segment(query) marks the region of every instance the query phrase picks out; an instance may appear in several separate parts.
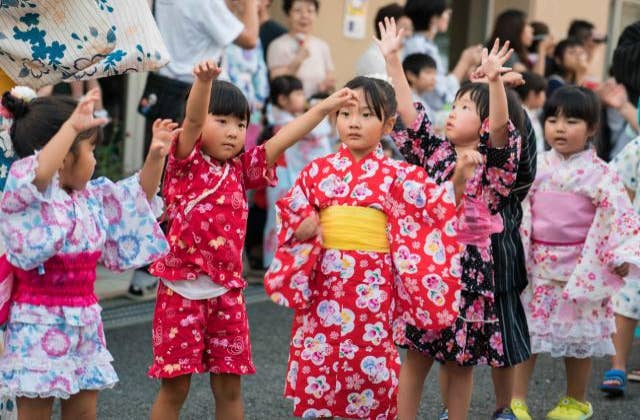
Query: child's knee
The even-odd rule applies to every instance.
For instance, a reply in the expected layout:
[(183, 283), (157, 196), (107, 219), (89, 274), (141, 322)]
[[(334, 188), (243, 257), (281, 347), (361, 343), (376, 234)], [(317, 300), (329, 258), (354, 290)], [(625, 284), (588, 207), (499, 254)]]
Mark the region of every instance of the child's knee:
[(179, 405), (183, 404), (187, 397), (190, 387), (190, 375), (184, 375), (179, 377), (164, 379), (163, 378), (161, 388), (164, 392), (166, 398), (173, 404)]
[(216, 401), (233, 402), (241, 400), (241, 383), (240, 376), (236, 375), (222, 374), (224, 375), (211, 375), (211, 383), (212, 391), (216, 400)]

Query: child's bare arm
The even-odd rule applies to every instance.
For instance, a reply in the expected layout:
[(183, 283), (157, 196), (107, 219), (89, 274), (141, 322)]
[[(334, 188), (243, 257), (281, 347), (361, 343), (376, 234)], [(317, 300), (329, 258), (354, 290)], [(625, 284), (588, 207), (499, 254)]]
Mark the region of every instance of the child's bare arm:
[(209, 104), (211, 97), (211, 91), (213, 80), (219, 75), (221, 71), (213, 60), (208, 60), (200, 63), (195, 66), (193, 72), (195, 79), (187, 102), (185, 119), (183, 125), (183, 130), (180, 135), (176, 150), (176, 157), (180, 159), (186, 158), (192, 151), (198, 138), (201, 134), (205, 122), (208, 114)]
[(148, 200), (151, 201), (155, 195), (160, 183), (165, 160), (170, 150), (171, 142), (182, 130), (178, 128), (178, 124), (169, 119), (162, 120), (158, 118), (153, 124), (153, 135), (152, 140), (147, 157), (142, 168), (139, 176), (140, 184), (146, 195)]
[(44, 191), (51, 181), (56, 172), (61, 169), (65, 158), (79, 134), (86, 131), (99, 126), (107, 122), (105, 118), (94, 118), (93, 114), (95, 104), (100, 101), (100, 93), (99, 89), (91, 89), (86, 95), (78, 104), (74, 111), (67, 121), (65, 121), (58, 131), (53, 137), (42, 149), (37, 156), (38, 162), (38, 166), (35, 171), (35, 176), (33, 183), (39, 191)]
[(513, 52), (509, 47), (508, 40), (500, 49), (499, 40), (497, 38), (490, 52), (485, 48), (482, 53), (482, 64), (474, 73), (474, 78), (479, 77), (486, 77), (489, 85), (489, 124), (491, 144), (492, 147), (501, 148), (507, 146), (508, 136), (508, 124), (509, 118), (506, 91), (502, 79), (501, 74), (512, 70), (507, 67), (503, 67)]
[(351, 100), (358, 100), (354, 93), (351, 89), (343, 88), (313, 107), (308, 111), (285, 126), (280, 130), (269, 140), (265, 144), (265, 148), (268, 164), (273, 165), (284, 151), (303, 137), (317, 125), (330, 113), (337, 110)]
[(409, 126), (414, 122), (418, 115), (413, 103), (413, 95), (403, 70), (401, 61), (398, 53), (402, 47), (402, 37), (403, 29), (397, 30), (395, 20), (391, 19), (385, 18), (385, 22), (379, 24), (381, 39), (374, 39), (385, 59), (388, 76), (392, 79), (392, 83), (395, 91), (398, 104), (398, 112), (402, 121), (405, 126)]

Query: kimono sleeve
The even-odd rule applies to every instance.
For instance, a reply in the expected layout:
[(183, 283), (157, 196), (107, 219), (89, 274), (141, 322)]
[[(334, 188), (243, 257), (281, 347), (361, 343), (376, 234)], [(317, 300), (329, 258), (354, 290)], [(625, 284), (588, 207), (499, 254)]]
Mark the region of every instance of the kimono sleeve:
[[(455, 166), (456, 157), (455, 152), (447, 140), (437, 135), (433, 128), (432, 123), (429, 119), (426, 111), (420, 102), (416, 102), (414, 105), (419, 114), (412, 124), (403, 130), (395, 130), (391, 135), (399, 150), (407, 162), (421, 167), (427, 170), (430, 176), (436, 178), (436, 182), (445, 181), (448, 177), (450, 172)], [(441, 161), (441, 165), (445, 164), (446, 171), (440, 175), (434, 174), (434, 167), (437, 161)]]
[(265, 290), (268, 296), (277, 304), (297, 309), (303, 309), (309, 307), (314, 293), (314, 279), (316, 267), (322, 246), (321, 240), (318, 236), (305, 241), (297, 240), (294, 235), (295, 231), (303, 220), (317, 212), (313, 202), (311, 187), (314, 178), (309, 173), (318, 171), (316, 162), (312, 162), (302, 172), (295, 184), (286, 196), (276, 202), (277, 233), (278, 243), (274, 258), (265, 276)]
[(37, 154), (16, 161), (11, 167), (0, 206), (0, 216), (3, 220), (0, 224), (0, 234), (6, 247), (7, 258), (11, 264), (24, 270), (29, 270), (35, 268), (62, 250), (70, 222), (70, 218), (62, 203), (57, 203), (55, 199), (55, 185), (58, 181), (57, 176), (53, 178), (50, 184), (44, 192), (40, 192), (33, 183), (38, 165)]
[(637, 138), (628, 144), (619, 152), (611, 163), (611, 165), (617, 172), (620, 176), (626, 188), (636, 193), (636, 200), (640, 189), (640, 138)]
[[(633, 209), (623, 184), (616, 173), (606, 166), (601, 176), (594, 199), (596, 206), (596, 211), (593, 223), (588, 233), (582, 252), (581, 258), (570, 278), (565, 289), (571, 298), (595, 301), (603, 299), (611, 295), (623, 285), (623, 280), (612, 272), (614, 268), (628, 262), (631, 266), (640, 267), (640, 219)], [(602, 273), (597, 276), (593, 273)], [(602, 270), (596, 271), (601, 266)]]
[(246, 189), (253, 189), (270, 186), (275, 186), (277, 182), (277, 179), (274, 165), (269, 166), (267, 160), (266, 151), (264, 145), (255, 147), (244, 153), (239, 158), (241, 163), (244, 183)]
[(97, 200), (102, 209), (99, 213), (99, 224), (106, 234), (106, 240), (102, 251), (101, 262), (108, 270), (121, 271), (128, 270), (149, 264), (161, 257), (168, 251), (168, 244), (162, 231), (156, 220), (162, 213), (162, 200), (156, 195), (150, 204), (140, 184), (138, 173), (115, 184), (105, 178), (99, 178), (90, 182), (86, 187)]
[(445, 182), (439, 185), (427, 177), (426, 172), (418, 167), (408, 167), (406, 175), (398, 178), (391, 187), (385, 210), (388, 216), (388, 233), (395, 275), (398, 318), (422, 330), (438, 330), (451, 326), (457, 317), (460, 291), (460, 253), (462, 249), (457, 240), (455, 228), (457, 222), (454, 190), (451, 182)]
[(508, 136), (507, 145), (503, 148), (493, 148), (489, 143), (489, 122), (487, 118), (483, 124), (481, 130), (481, 144), (487, 145), (486, 152), (486, 167), (482, 181), (483, 187), (484, 197), (490, 210), (493, 214), (497, 213), (507, 204), (509, 196), (515, 184), (516, 180), (521, 150), (521, 135), (510, 120), (508, 124)]

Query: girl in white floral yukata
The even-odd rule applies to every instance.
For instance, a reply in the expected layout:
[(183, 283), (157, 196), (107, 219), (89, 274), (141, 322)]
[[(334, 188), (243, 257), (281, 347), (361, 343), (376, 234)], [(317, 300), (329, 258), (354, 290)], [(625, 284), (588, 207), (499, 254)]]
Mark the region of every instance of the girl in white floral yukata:
[(529, 286), (522, 295), (530, 332), (533, 357), (516, 367), (516, 383), (512, 405), (518, 419), (531, 419), (524, 401), (538, 353), (550, 353), (552, 357), (564, 357), (567, 380), (566, 394), (546, 416), (549, 420), (586, 419), (593, 415), (593, 407), (585, 399), (593, 358), (611, 355), (615, 352), (611, 337), (615, 330), (612, 297), (628, 279), (636, 278), (640, 255), (640, 225), (624, 186), (617, 173), (598, 157), (588, 141), (597, 128), (600, 112), (599, 101), (593, 92), (584, 87), (560, 87), (546, 103), (543, 112), (545, 139), (553, 149), (538, 156), (537, 176), (523, 205), (522, 237), (528, 262)]
[(54, 397), (61, 398), (62, 419), (96, 418), (98, 391), (115, 385), (118, 379), (111, 363), (113, 359), (106, 346), (94, 284), (98, 262), (113, 270), (127, 270), (150, 263), (169, 249), (156, 219), (162, 211), (162, 201), (155, 197), (171, 138), (176, 135), (176, 125), (169, 120), (157, 120), (153, 127), (153, 139), (148, 156), (140, 173), (117, 183), (101, 178), (91, 180), (96, 162), (93, 151), (103, 135), (99, 126), (106, 120), (93, 117), (94, 106), (100, 99), (99, 91), (92, 89), (78, 105), (72, 98), (60, 97), (39, 98), (27, 103), (8, 92), (3, 95), (2, 103), (15, 119), (9, 133), (18, 159), (11, 167), (0, 206), (0, 236), (7, 248), (3, 269), (10, 269), (14, 278), (4, 351), (0, 358), (0, 393), (16, 397), (20, 418), (51, 418)]

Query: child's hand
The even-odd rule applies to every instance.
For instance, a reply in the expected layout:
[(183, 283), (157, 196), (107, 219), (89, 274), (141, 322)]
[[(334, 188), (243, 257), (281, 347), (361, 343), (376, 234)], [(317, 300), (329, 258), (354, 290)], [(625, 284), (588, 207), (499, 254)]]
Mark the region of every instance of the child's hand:
[(456, 166), (454, 171), (458, 173), (462, 176), (465, 181), (469, 180), (472, 177), (477, 166), (483, 163), (484, 159), (483, 155), (476, 150), (462, 150), (457, 152), (457, 157)]
[(153, 124), (152, 129), (153, 134), (148, 156), (153, 159), (164, 159), (168, 154), (170, 150), (172, 140), (183, 130), (178, 128), (178, 124), (169, 119), (161, 120), (163, 119), (156, 119)]
[(609, 81), (604, 82), (596, 92), (604, 104), (609, 107), (616, 109), (619, 109), (628, 102), (628, 96), (625, 88), (623, 85), (619, 84), (612, 80), (607, 80)]
[(319, 234), (319, 221), (317, 215), (313, 214), (313, 215), (308, 217), (300, 224), (293, 235), (300, 241), (305, 241)]
[(404, 29), (402, 28), (397, 31), (396, 23), (394, 18), (389, 19), (385, 16), (384, 23), (380, 22), (378, 24), (380, 31), (380, 40), (373, 38), (385, 58), (397, 54), (402, 48), (403, 35)]
[[(502, 75), (502, 80), (505, 87), (513, 88), (526, 84), (522, 74), (518, 72), (514, 71), (510, 71)], [(470, 75), (470, 79), (472, 82), (483, 83), (488, 83), (488, 79), (486, 77), (480, 78), (473, 78), (474, 74)]]
[(328, 114), (341, 108), (350, 101), (357, 101), (357, 97), (355, 92), (348, 88), (342, 88), (331, 95), (325, 99), (317, 105), (323, 113)]
[(621, 277), (626, 277), (629, 273), (630, 268), (629, 263), (623, 263), (612, 270), (615, 274)]
[(94, 88), (87, 93), (79, 102), (72, 114), (67, 121), (70, 125), (78, 134), (88, 130), (103, 125), (109, 121), (105, 118), (94, 118), (94, 108), (96, 103), (100, 101), (100, 89)]
[(509, 49), (509, 41), (506, 41), (500, 49), (500, 40), (497, 37), (490, 53), (486, 47), (482, 51), (481, 65), (472, 73), (472, 78), (481, 78), (486, 77), (489, 82), (496, 81), (502, 73), (505, 73), (511, 71), (511, 67), (503, 67), (504, 63), (509, 59), (513, 52), (513, 49)]
[(213, 60), (206, 60), (196, 64), (193, 70), (193, 75), (198, 79), (203, 82), (209, 82), (217, 78), (221, 72), (221, 70)]

